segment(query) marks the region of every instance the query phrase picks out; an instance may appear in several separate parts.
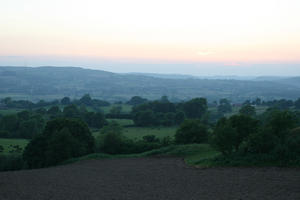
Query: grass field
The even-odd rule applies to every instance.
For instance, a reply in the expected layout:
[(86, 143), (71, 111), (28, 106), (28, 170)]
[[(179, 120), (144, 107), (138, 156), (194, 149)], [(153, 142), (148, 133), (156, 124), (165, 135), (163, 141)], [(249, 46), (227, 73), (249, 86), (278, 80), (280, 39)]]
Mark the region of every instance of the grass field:
[[(135, 127), (125, 127), (127, 128), (123, 128), (123, 134), (127, 137), (134, 140), (140, 140), (144, 137), (142, 136), (150, 135), (154, 135), (159, 138), (163, 138), (169, 136), (172, 138), (173, 138), (176, 132), (176, 127)], [(94, 133), (93, 131), (93, 136), (96, 137), (99, 135), (99, 131), (95, 131)], [(122, 123), (131, 123), (128, 121), (123, 121), (122, 119)]]
[(126, 136), (131, 139), (139, 140), (143, 138), (143, 136), (148, 135), (154, 135), (159, 138), (163, 138), (164, 137), (169, 136), (172, 138), (173, 138), (176, 132), (176, 127), (148, 127), (127, 127), (129, 128), (124, 128), (123, 132), (125, 136)]
[(23, 149), (25, 148), (29, 141), (25, 139), (10, 139), (0, 138), (0, 144), (4, 149), (5, 150), (1, 153), (0, 154), (9, 154), (11, 150), (15, 149), (11, 146), (9, 145), (18, 145)]
[[(232, 107), (232, 112), (228, 113), (225, 113), (225, 117), (229, 117), (233, 115), (239, 114), (239, 110), (243, 107), (239, 106), (236, 106)], [(257, 115), (259, 115), (266, 111), (268, 107), (269, 106), (255, 106), (255, 110)], [(207, 109), (209, 110), (207, 111), (213, 112), (217, 112), (217, 108), (213, 107), (211, 107)]]
[(256, 114), (259, 115), (266, 111), (268, 108), (268, 106), (257, 106), (255, 107), (256, 109)]
[(0, 114), (3, 115), (15, 114), (22, 111), (24, 109), (0, 109)]

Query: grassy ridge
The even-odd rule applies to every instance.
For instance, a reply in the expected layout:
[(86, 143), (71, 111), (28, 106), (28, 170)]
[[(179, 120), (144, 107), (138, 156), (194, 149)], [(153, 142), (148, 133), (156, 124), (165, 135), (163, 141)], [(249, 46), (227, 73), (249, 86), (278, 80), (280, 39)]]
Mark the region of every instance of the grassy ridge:
[(97, 159), (101, 159), (122, 158), (136, 158), (141, 157), (162, 156), (166, 156), (183, 157), (185, 161), (188, 165), (194, 165), (196, 164), (205, 167), (211, 166), (209, 165), (213, 164), (209, 161), (219, 155), (219, 153), (211, 148), (208, 144), (191, 144), (187, 145), (173, 145), (166, 147), (145, 152), (138, 154), (125, 154), (113, 155), (101, 153), (96, 153), (87, 155), (82, 157), (70, 159), (62, 163), (65, 164), (73, 163), (84, 160)]

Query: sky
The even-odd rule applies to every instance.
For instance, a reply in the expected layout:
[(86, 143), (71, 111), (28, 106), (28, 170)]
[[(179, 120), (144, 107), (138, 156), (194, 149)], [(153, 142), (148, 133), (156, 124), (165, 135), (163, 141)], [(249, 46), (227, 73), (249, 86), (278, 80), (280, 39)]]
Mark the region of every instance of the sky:
[(0, 66), (75, 66), (119, 72), (133, 72), (174, 73), (200, 75), (241, 75), (245, 76), (262, 75), (300, 75), (300, 0), (150, 0), (42, 0), (0, 0)]

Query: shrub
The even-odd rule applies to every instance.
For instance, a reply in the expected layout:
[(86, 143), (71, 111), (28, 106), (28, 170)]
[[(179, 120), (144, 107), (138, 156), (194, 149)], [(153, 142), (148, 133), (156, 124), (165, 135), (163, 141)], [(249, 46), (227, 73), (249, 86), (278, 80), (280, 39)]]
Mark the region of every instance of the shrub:
[(48, 122), (44, 130), (43, 134), (41, 134), (32, 139), (25, 149), (23, 155), (24, 159), (27, 163), (29, 168), (36, 168), (49, 166), (58, 164), (59, 163), (66, 159), (85, 155), (94, 152), (94, 139), (89, 130), (86, 124), (78, 120), (73, 120), (67, 119), (61, 118), (63, 119), (56, 119)]
[(234, 150), (236, 145), (237, 135), (237, 131), (231, 126), (230, 121), (225, 118), (223, 118), (219, 120), (213, 133), (210, 138), (210, 142), (213, 147), (217, 150), (221, 152), (223, 155), (227, 155), (231, 154)]
[(206, 126), (202, 124), (200, 120), (185, 120), (180, 126), (177, 130), (175, 136), (175, 142), (178, 144), (182, 144), (199, 143), (203, 143), (207, 142), (208, 131)]
[(20, 170), (20, 169), (24, 168), (24, 162), (21, 155), (17, 154), (12, 154), (8, 155), (0, 155), (0, 171), (16, 170)]

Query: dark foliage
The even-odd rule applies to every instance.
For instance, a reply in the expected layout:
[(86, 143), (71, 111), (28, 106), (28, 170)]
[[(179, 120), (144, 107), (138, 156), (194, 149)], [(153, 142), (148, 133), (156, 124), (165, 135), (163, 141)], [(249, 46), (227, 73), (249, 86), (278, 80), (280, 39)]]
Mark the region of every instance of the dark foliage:
[(43, 132), (43, 133), (32, 139), (25, 149), (23, 157), (27, 164), (29, 168), (37, 168), (55, 165), (67, 159), (84, 155), (94, 152), (95, 145), (94, 143), (94, 139), (89, 130), (86, 124), (81, 121), (77, 120), (73, 120), (67, 119), (61, 118), (63, 119), (56, 119), (48, 122)]
[(206, 126), (202, 124), (200, 120), (185, 120), (180, 126), (177, 130), (175, 136), (175, 142), (178, 144), (182, 144), (199, 143), (203, 143), (207, 142), (208, 132), (207, 128)]
[[(263, 114), (260, 121), (251, 118), (250, 116), (240, 115), (233, 116), (228, 119), (223, 118), (218, 122), (214, 131), (210, 139), (212, 145), (223, 154), (222, 160), (224, 161), (229, 159), (230, 162), (244, 163), (249, 158), (258, 157), (256, 158), (268, 159), (263, 162), (268, 162), (278, 164), (291, 164), (299, 162), (300, 154), (300, 136), (299, 128), (295, 128), (298, 119), (293, 112), (287, 111), (281, 111), (272, 109)], [(258, 162), (260, 161), (254, 158), (253, 162)], [(245, 160), (241, 158), (245, 156)], [(235, 161), (232, 159), (238, 159)]]

